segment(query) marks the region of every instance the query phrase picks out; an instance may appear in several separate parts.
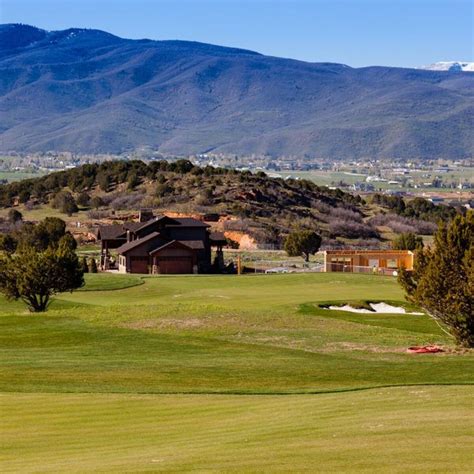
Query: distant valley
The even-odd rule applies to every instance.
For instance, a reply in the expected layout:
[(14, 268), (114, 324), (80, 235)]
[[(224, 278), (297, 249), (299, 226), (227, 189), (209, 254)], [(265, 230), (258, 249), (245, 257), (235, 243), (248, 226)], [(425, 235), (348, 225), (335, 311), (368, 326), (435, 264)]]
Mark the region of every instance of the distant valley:
[(474, 155), (473, 124), (474, 74), (467, 72), (379, 67), (353, 68), (342, 64), (312, 63), (266, 56), (250, 51), (182, 41), (127, 40), (98, 30), (74, 29), (49, 32), (31, 26), (10, 24), (0, 26), (0, 152), (32, 152), (69, 151), (76, 153), (120, 153), (149, 148), (164, 154), (232, 153), (243, 155), (295, 156), (310, 161), (317, 159), (343, 160), (368, 158), (385, 159), (466, 159)]

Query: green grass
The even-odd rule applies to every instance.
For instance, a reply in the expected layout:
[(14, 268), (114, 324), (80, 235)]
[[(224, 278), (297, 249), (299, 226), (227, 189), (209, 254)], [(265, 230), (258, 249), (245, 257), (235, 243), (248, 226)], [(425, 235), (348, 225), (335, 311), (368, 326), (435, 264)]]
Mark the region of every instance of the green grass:
[(137, 276), (129, 274), (119, 274), (112, 277), (108, 274), (102, 273), (98, 273), (94, 274), (84, 274), (85, 284), (79, 291), (106, 291), (123, 289), (143, 284), (143, 279)]
[(41, 176), (45, 173), (36, 172), (38, 173), (33, 172), (23, 171), (0, 171), (0, 179), (7, 179), (8, 181), (9, 182), (18, 181), (31, 178), (36, 178)]
[[(380, 301), (403, 304), (403, 295), (395, 280), (369, 275), (337, 274), (254, 275), (248, 276), (148, 276), (87, 274), (85, 291), (59, 295), (46, 315), (29, 315), (21, 303), (0, 302), (0, 400), (7, 457), (4, 471), (145, 471), (196, 470), (232, 471), (347, 470), (422, 469), (465, 470), (469, 460), (464, 448), (468, 432), (466, 414), (472, 395), (474, 353), (454, 352), (452, 342), (428, 316), (347, 313), (318, 307), (325, 302)], [(448, 349), (447, 353), (428, 355), (407, 354), (407, 346), (437, 342)], [(432, 444), (415, 442), (424, 432), (436, 437)], [(442, 444), (452, 446), (448, 452), (434, 450)]]
[(194, 396), (112, 395), (8, 394), (1, 397), (2, 407), (0, 434), (5, 454), (2, 461), (2, 472), (284, 472), (472, 472), (472, 405), (467, 387), (416, 387), (313, 396)]

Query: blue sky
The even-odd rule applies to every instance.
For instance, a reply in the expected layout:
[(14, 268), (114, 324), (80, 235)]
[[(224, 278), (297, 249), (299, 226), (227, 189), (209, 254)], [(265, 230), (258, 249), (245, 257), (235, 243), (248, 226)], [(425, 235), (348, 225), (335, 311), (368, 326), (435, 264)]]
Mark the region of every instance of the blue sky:
[(98, 28), (127, 38), (175, 39), (192, 40), (251, 49), (266, 54), (317, 62), (324, 61), (345, 63), (355, 67), (371, 65), (417, 66), (443, 60), (473, 60), (473, 0), (75, 0), (0, 0), (0, 23), (22, 22), (50, 30), (77, 27)]

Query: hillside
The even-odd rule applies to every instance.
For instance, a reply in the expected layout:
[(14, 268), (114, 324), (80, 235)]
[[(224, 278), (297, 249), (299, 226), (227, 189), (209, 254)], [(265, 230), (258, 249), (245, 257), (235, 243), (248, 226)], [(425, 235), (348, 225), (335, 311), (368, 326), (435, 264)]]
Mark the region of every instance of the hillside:
[[(245, 239), (259, 245), (281, 248), (285, 236), (294, 229), (314, 229), (323, 236), (325, 246), (359, 245), (365, 247), (388, 245), (387, 239), (398, 233), (407, 232), (430, 234), (435, 230), (438, 220), (447, 220), (462, 210), (447, 206), (439, 206), (420, 198), (405, 202), (401, 197), (375, 194), (365, 201), (360, 196), (319, 186), (307, 180), (272, 178), (261, 172), (254, 174), (247, 171), (209, 167), (200, 168), (185, 159), (172, 162), (154, 161), (147, 164), (141, 161), (111, 161), (100, 164), (91, 164), (33, 179), (29, 179), (0, 186), (0, 219), (13, 207), (20, 210), (33, 220), (59, 212), (69, 212), (71, 222), (82, 221), (82, 232), (93, 231), (98, 224), (136, 218), (138, 209), (148, 208), (157, 213), (190, 215), (209, 221), (216, 230), (223, 231), (233, 240)], [(65, 194), (80, 208), (61, 211)]]
[(49, 32), (29, 26), (8, 24), (0, 27), (0, 150), (29, 152), (54, 150), (90, 153), (110, 152), (115, 153), (150, 147), (166, 154), (218, 153), (288, 155), (336, 159), (363, 158), (464, 158), (474, 155), (474, 142), (471, 138), (474, 88), (474, 74), (384, 67), (352, 68), (341, 64), (311, 63), (266, 56), (249, 51), (183, 41), (126, 40), (98, 30), (73, 29)]

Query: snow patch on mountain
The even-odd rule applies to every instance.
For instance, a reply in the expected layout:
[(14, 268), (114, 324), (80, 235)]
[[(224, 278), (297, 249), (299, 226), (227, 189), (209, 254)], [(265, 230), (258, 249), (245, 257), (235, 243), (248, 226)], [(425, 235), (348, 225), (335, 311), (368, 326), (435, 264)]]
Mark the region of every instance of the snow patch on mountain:
[(432, 64), (420, 67), (420, 69), (438, 71), (461, 72), (461, 71), (468, 72), (474, 72), (474, 62), (456, 61), (441, 61)]

